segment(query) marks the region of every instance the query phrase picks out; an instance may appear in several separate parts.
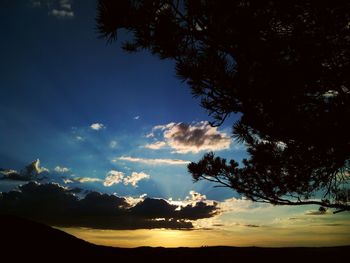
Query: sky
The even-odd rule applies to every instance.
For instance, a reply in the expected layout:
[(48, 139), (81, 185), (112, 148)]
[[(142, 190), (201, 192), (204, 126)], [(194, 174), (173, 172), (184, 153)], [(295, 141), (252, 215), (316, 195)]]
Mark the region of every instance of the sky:
[[(174, 62), (158, 59), (145, 51), (134, 54), (123, 53), (119, 43), (129, 35), (121, 31), (118, 43), (108, 44), (98, 37), (95, 21), (96, 1), (70, 0), (27, 0), (15, 1), (5, 0), (0, 2), (0, 16), (3, 37), (0, 46), (0, 166), (4, 178), (0, 182), (0, 192), (9, 196), (14, 191), (23, 199), (32, 197), (31, 205), (37, 208), (29, 212), (20, 207), (18, 212), (39, 219), (86, 240), (99, 244), (127, 247), (144, 246), (202, 246), (206, 245), (265, 246), (313, 246), (350, 245), (350, 221), (349, 213), (334, 214), (330, 211), (320, 213), (316, 206), (294, 207), (275, 207), (271, 205), (254, 203), (241, 197), (231, 189), (214, 187), (210, 182), (194, 182), (187, 170), (187, 164), (200, 159), (205, 152), (212, 151), (219, 156), (240, 161), (247, 156), (244, 146), (232, 140), (230, 134), (232, 125), (240, 116), (231, 116), (219, 129), (208, 125), (211, 119), (187, 86), (175, 77)], [(73, 223), (66, 220), (64, 213), (72, 213), (76, 219)], [(110, 218), (117, 217), (117, 223)]]

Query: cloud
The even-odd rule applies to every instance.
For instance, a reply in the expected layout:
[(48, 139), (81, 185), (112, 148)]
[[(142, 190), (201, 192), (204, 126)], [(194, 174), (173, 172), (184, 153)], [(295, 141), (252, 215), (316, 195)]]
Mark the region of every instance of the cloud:
[(52, 15), (56, 17), (65, 18), (63, 17), (70, 18), (74, 17), (74, 12), (70, 10), (64, 10), (54, 9), (49, 13)]
[(243, 226), (255, 228), (260, 227), (259, 225), (252, 224), (248, 224)]
[(126, 201), (131, 207), (136, 205), (138, 203), (144, 200), (147, 196), (147, 194), (143, 194), (137, 197), (130, 196), (126, 196), (124, 197)]
[(119, 160), (124, 161), (134, 162), (141, 163), (149, 165), (185, 165), (190, 163), (190, 161), (175, 159), (155, 159), (141, 158), (137, 158), (125, 156), (121, 156), (111, 161), (115, 162)]
[(84, 138), (80, 136), (76, 136), (76, 140), (80, 141), (84, 141), (85, 139)]
[(2, 176), (1, 180), (2, 179), (12, 180), (29, 181), (30, 179), (32, 179), (25, 176), (23, 176), (15, 170), (9, 169), (2, 169), (1, 168), (0, 173)]
[(36, 160), (32, 162), (19, 172), (15, 170), (9, 169), (0, 169), (0, 173), (4, 176), (0, 179), (16, 180), (25, 181), (38, 180), (42, 180), (49, 172), (48, 168), (42, 167), (41, 167), (39, 158)]
[(60, 173), (66, 173), (70, 172), (70, 169), (66, 167), (56, 166), (54, 169), (55, 172)]
[(38, 159), (32, 162), (19, 172), (15, 170), (11, 169), (0, 169), (0, 179), (14, 180), (21, 181), (40, 181), (45, 179), (47, 181), (63, 182), (64, 184), (79, 183), (88, 183), (103, 182), (103, 186), (109, 187), (115, 184), (123, 183), (125, 185), (130, 185), (136, 188), (139, 181), (149, 179), (151, 176), (143, 172), (133, 172), (128, 176), (121, 172), (114, 170), (109, 171), (106, 176), (104, 180), (99, 178), (93, 177), (80, 177), (73, 175), (68, 178), (63, 175), (68, 173), (71, 171), (69, 168), (61, 166), (57, 166), (52, 170), (57, 173), (62, 174), (61, 178), (58, 175), (51, 177), (50, 173), (48, 169), (40, 166), (40, 160)]
[(182, 154), (191, 153), (197, 153), (203, 151), (218, 151), (230, 148), (231, 141), (230, 137), (226, 133), (218, 131), (217, 127), (213, 127), (206, 121), (202, 121), (194, 124), (178, 123), (171, 123), (164, 125), (158, 125), (153, 128), (151, 133), (145, 137), (155, 137), (157, 132), (161, 131), (162, 140), (154, 143), (148, 144), (144, 147), (151, 149), (158, 149), (167, 146), (173, 149), (173, 153), (178, 153)]
[(72, 8), (72, 1), (70, 0), (31, 0), (31, 3), (33, 7), (38, 8), (42, 8), (47, 10), (49, 15), (53, 16), (60, 19), (71, 18), (73, 18), (75, 14)]
[(74, 177), (76, 178), (71, 178), (71, 181), (74, 182), (84, 183), (97, 182), (102, 182), (103, 180), (99, 178), (87, 177)]
[(63, 183), (66, 184), (74, 183), (74, 181), (70, 179), (63, 179)]
[(109, 187), (115, 184), (118, 184), (123, 181), (124, 175), (124, 173), (118, 171), (113, 170), (109, 171), (107, 175), (103, 184), (104, 186)]
[(206, 198), (207, 200), (206, 195), (203, 195), (193, 190), (192, 189), (189, 193), (190, 195), (191, 196), (186, 198), (186, 199), (190, 199), (192, 201), (197, 201), (195, 202), (201, 201), (201, 202), (206, 200)]
[(171, 128), (177, 124), (173, 122), (170, 123), (165, 125), (157, 125), (153, 127), (152, 131), (156, 131), (159, 130), (163, 131)]
[(48, 168), (42, 167), (41, 168), (40, 161), (41, 160), (37, 159), (27, 166), (26, 165), (25, 172), (28, 173), (35, 174), (39, 174), (45, 172), (49, 172)]
[(140, 116), (136, 116), (132, 119), (136, 120), (140, 119)]
[(90, 125), (90, 128), (97, 131), (105, 128), (105, 126), (101, 123), (94, 123)]
[(124, 176), (126, 175), (122, 172), (114, 170), (112, 170), (108, 172), (104, 182), (104, 186), (109, 187), (115, 184), (123, 183), (125, 185), (132, 185), (133, 187), (137, 187), (137, 183), (141, 180), (150, 178), (150, 175), (140, 172), (141, 173), (134, 172), (129, 176)]
[(164, 141), (158, 141), (150, 144), (146, 144), (144, 147), (149, 149), (156, 150), (163, 148), (167, 145)]
[(139, 173), (135, 172), (131, 172), (133, 173), (129, 176), (124, 178), (123, 183), (126, 185), (130, 184), (134, 187), (137, 187), (137, 183), (141, 180), (145, 179), (149, 179), (150, 177), (151, 176), (142, 172)]
[(191, 220), (196, 220), (200, 219), (213, 217), (219, 213), (219, 211), (217, 208), (217, 203), (209, 204), (205, 202), (201, 201), (197, 202), (193, 205), (188, 205), (184, 207), (183, 207), (179, 210), (179, 214), (180, 218), (185, 218)]
[(111, 149), (115, 149), (116, 148), (118, 144), (117, 141), (113, 140), (112, 140), (109, 145), (109, 146)]
[(179, 206), (172, 204), (163, 199), (147, 198), (140, 202), (132, 208), (132, 213), (136, 215), (141, 217), (152, 218), (177, 219), (182, 220), (195, 220), (212, 217), (218, 213), (217, 209), (216, 204), (211, 205), (204, 202), (197, 202), (193, 205)]
[(167, 218), (165, 219), (174, 218), (175, 216), (177, 206), (175, 205), (170, 204), (165, 200), (163, 199), (147, 198), (142, 201), (138, 203), (133, 207), (132, 212), (134, 215), (145, 218)]
[(74, 12), (72, 9), (71, 1), (69, 0), (61, 0), (57, 3), (56, 1), (55, 7), (48, 13), (58, 18), (73, 18), (74, 16)]
[(193, 229), (192, 221), (211, 217), (219, 213), (216, 204), (210, 205), (203, 202), (198, 202), (193, 205), (181, 206), (174, 205), (163, 199), (147, 198), (142, 197), (131, 205), (126, 198), (114, 195), (102, 194), (98, 192), (90, 192), (84, 197), (80, 199), (75, 195), (73, 190), (54, 183), (44, 184), (40, 184), (33, 182), (20, 186), (17, 190), (0, 193), (0, 214), (10, 214), (32, 219), (37, 221), (56, 226), (75, 227), (85, 227), (103, 229), (144, 229), (159, 228), (182, 229)]
[(155, 136), (153, 132), (152, 132), (148, 134), (144, 137), (149, 138), (153, 138)]

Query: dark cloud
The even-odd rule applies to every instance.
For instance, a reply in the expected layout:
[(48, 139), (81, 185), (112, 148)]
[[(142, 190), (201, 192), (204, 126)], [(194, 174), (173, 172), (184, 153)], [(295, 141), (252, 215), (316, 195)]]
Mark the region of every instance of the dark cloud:
[(163, 199), (159, 199), (147, 198), (145, 199), (134, 206), (131, 211), (133, 215), (140, 217), (149, 218), (167, 218), (165, 219), (174, 218), (175, 216), (175, 211), (177, 207), (177, 206), (169, 204), (168, 202)]
[(217, 203), (211, 204), (213, 205), (208, 205), (207, 203), (200, 201), (198, 202), (197, 202), (193, 205), (188, 205), (184, 207), (183, 207), (178, 211), (180, 219), (181, 218), (187, 218), (185, 219), (195, 220), (203, 218), (208, 218), (213, 216), (217, 214), (218, 212), (217, 207)]
[(119, 215), (123, 213), (129, 206), (129, 205), (124, 198), (115, 196), (115, 195), (102, 194), (98, 192), (90, 192), (84, 198), (79, 201), (79, 213), (87, 215), (91, 214), (94, 215), (101, 215), (108, 216)]
[(25, 177), (21, 175), (21, 174), (14, 170), (6, 169), (0, 169), (0, 175), (2, 175), (1, 179), (15, 180), (24, 181), (28, 181), (31, 179), (29, 178)]
[(149, 218), (162, 218), (169, 219), (173, 218), (181, 220), (195, 220), (212, 217), (218, 213), (217, 204), (210, 205), (202, 201), (187, 205), (179, 208), (175, 205), (170, 204), (163, 199), (156, 199), (146, 198), (145, 200), (139, 203), (131, 209), (132, 214), (138, 216)]
[(200, 201), (191, 205), (180, 207), (169, 203), (165, 200), (161, 199), (147, 198), (139, 202), (133, 206), (127, 202), (126, 198), (95, 192), (89, 192), (84, 198), (79, 198), (73, 193), (80, 192), (80, 189), (69, 189), (58, 184), (54, 183), (41, 184), (34, 182), (29, 182), (16, 190), (0, 193), (0, 213), (5, 214), (11, 214), (29, 218), (45, 223), (58, 226), (71, 226), (87, 227), (105, 229), (142, 229), (160, 228), (183, 229), (189, 229), (193, 228), (191, 221), (203, 218), (207, 218), (217, 214), (218, 210), (216, 203), (210, 205)]
[(48, 169), (45, 168), (40, 166), (40, 161), (39, 158), (28, 165), (18, 173), (16, 170), (8, 169), (0, 169), (0, 173), (3, 177), (0, 179), (15, 180), (24, 181), (41, 180), (45, 179), (47, 174), (48, 174)]

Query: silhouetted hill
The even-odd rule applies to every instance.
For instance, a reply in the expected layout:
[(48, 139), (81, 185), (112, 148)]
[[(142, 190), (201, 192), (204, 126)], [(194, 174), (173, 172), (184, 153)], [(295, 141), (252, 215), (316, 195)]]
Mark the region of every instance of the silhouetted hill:
[(139, 261), (146, 262), (209, 262), (213, 261), (230, 262), (255, 262), (259, 261), (268, 262), (327, 262), (334, 260), (350, 257), (350, 246), (338, 247), (316, 248), (263, 248), (249, 247), (245, 248), (231, 247), (213, 247), (191, 248), (156, 248), (144, 247), (128, 249), (99, 246), (86, 242), (64, 232), (39, 223), (16, 217), (10, 216), (0, 216), (0, 249), (2, 258), (12, 258), (11, 262), (16, 262), (23, 259), (35, 262), (55, 262), (63, 260), (69, 261), (74, 260), (93, 262), (91, 261), (103, 262), (106, 260), (135, 262)]

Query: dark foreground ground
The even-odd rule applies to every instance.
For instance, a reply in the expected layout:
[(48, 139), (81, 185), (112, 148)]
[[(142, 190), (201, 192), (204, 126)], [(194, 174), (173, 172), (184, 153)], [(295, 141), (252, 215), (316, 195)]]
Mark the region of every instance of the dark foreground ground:
[[(296, 263), (303, 262), (318, 262), (347, 261), (350, 257), (350, 246), (340, 247), (310, 248), (265, 248), (249, 247), (245, 248), (231, 247), (176, 248), (156, 248), (144, 247), (127, 249), (125, 248), (116, 248), (100, 246), (89, 243), (61, 231), (42, 224), (19, 218), (10, 216), (0, 216), (0, 254), (1, 262), (18, 262), (24, 260), (31, 262), (57, 262), (61, 261), (74, 262), (74, 261), (81, 262), (122, 262), (176, 262), (180, 263), (187, 262), (216, 262), (292, 262)], [(1, 259), (8, 259), (4, 261)]]

